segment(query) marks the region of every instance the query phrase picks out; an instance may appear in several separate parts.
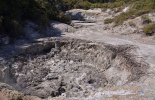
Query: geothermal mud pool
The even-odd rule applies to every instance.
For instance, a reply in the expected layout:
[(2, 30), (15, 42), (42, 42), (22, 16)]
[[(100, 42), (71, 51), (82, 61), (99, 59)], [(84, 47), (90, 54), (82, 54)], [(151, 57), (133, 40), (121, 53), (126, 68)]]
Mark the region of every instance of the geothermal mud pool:
[[(44, 39), (39, 39), (34, 43), (30, 45), (25, 47), (19, 51), (14, 53), (11, 55), (0, 60), (0, 81), (8, 84), (25, 95), (37, 96), (43, 99), (50, 97), (54, 97), (63, 96), (66, 98), (73, 98), (78, 98), (89, 97), (93, 94), (98, 95), (94, 93), (100, 89), (117, 86), (123, 86), (130, 83), (138, 81), (147, 74), (147, 70), (149, 66), (146, 62), (136, 56), (132, 52), (137, 49), (135, 46), (129, 45), (121, 45), (115, 46), (103, 43), (89, 41), (85, 40), (66, 38), (48, 38)], [(104, 95), (108, 92), (104, 91), (106, 93), (99, 93)], [(118, 94), (123, 92), (119, 91), (118, 90)]]

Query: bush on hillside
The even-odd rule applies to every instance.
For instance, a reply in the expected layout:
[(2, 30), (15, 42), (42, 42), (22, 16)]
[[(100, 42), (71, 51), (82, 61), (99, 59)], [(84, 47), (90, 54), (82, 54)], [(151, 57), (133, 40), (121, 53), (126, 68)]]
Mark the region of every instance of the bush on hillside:
[(62, 4), (66, 10), (73, 9), (75, 4), (79, 1), (77, 0), (62, 0)]
[(60, 13), (57, 20), (63, 23), (70, 24), (71, 22), (71, 16), (63, 14), (64, 13)]
[(154, 4), (153, 0), (142, 0), (144, 1), (140, 0), (136, 1), (138, 0), (133, 0), (127, 3), (131, 3), (131, 9), (130, 7), (129, 11), (122, 13), (114, 18), (113, 21), (115, 22), (116, 26), (123, 23), (125, 20), (134, 18), (140, 16), (149, 12), (154, 12), (155, 8), (155, 2)]
[(108, 24), (113, 22), (113, 19), (109, 18), (108, 18), (104, 20), (104, 24)]
[(143, 29), (144, 33), (149, 36), (153, 35), (155, 32), (155, 23), (150, 24), (146, 25)]
[(141, 18), (143, 22), (141, 23), (144, 24), (148, 24), (152, 22), (152, 21), (147, 15), (143, 15)]
[(132, 21), (131, 21), (127, 23), (130, 25), (128, 26), (134, 27), (137, 25)]
[(140, 10), (132, 9), (127, 12), (122, 13), (118, 16), (117, 16), (112, 20), (114, 21), (116, 25), (118, 25), (122, 24), (125, 20), (130, 19), (132, 19), (141, 15), (148, 13), (150, 11), (144, 10)]
[(74, 6), (74, 8), (86, 9), (86, 10), (91, 8), (91, 3), (87, 1), (85, 1), (79, 2), (81, 1), (77, 2)]

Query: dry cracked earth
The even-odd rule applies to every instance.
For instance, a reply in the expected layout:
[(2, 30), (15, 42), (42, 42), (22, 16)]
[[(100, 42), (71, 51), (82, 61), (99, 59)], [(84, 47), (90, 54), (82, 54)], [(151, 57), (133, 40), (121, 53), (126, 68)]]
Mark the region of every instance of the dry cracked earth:
[[(2, 47), (0, 51), (0, 100), (155, 100), (155, 70), (154, 66), (155, 56), (155, 47), (153, 44), (149, 44), (145, 43), (140, 40), (136, 39), (132, 39), (133, 35), (125, 36), (126, 37), (120, 35), (116, 36), (111, 33), (107, 34), (106, 31), (101, 23), (102, 16), (109, 13), (102, 13), (97, 10), (92, 11), (94, 16), (94, 12), (100, 14), (95, 14), (95, 17), (90, 18), (92, 12), (88, 9), (88, 15), (84, 22), (83, 19), (78, 19), (83, 21), (73, 21), (72, 26), (67, 25), (59, 23), (52, 23), (53, 27), (59, 30), (55, 30), (55, 32), (61, 31), (62, 37), (51, 37), (35, 39), (34, 41), (28, 44), (24, 45), (19, 45), (6, 47)], [(83, 11), (85, 15), (79, 15), (83, 18), (87, 15), (87, 11)], [(68, 13), (72, 14), (72, 11)], [(76, 19), (76, 17), (71, 15)], [(76, 11), (79, 13), (79, 10)], [(80, 18), (78, 14), (78, 18)]]

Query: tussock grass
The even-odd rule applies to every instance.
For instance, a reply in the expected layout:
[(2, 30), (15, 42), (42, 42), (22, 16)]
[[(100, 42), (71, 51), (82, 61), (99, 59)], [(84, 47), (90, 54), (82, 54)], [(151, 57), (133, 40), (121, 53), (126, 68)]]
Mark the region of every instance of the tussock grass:
[(144, 25), (143, 31), (146, 35), (151, 36), (155, 33), (155, 23), (150, 23), (152, 24), (149, 24), (145, 26)]
[(147, 15), (143, 15), (141, 18), (143, 22), (143, 24), (148, 24), (152, 22), (152, 21)]
[(108, 18), (104, 20), (104, 24), (108, 24), (113, 22), (113, 19), (109, 18)]

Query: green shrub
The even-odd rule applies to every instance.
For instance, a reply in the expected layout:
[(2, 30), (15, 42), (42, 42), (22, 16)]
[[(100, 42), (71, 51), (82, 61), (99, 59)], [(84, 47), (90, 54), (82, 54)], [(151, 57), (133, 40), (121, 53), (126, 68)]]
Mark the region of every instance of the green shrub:
[(81, 1), (83, 2), (79, 2), (74, 5), (74, 8), (86, 9), (86, 10), (91, 8), (91, 3), (87, 1)]
[[(58, 2), (62, 0), (53, 0), (55, 1), (49, 0), (15, 0), (11, 1), (7, 0), (1, 0), (0, 3), (0, 35), (7, 35), (11, 38), (14, 39), (22, 36), (23, 34), (24, 36), (23, 29), (24, 21), (29, 20), (30, 20), (38, 24), (40, 28), (47, 28), (45, 27), (49, 24), (50, 20), (60, 20), (61, 22), (70, 23), (70, 19), (68, 16), (66, 16), (60, 15), (61, 11), (60, 12), (58, 5), (62, 2)], [(67, 22), (68, 20), (69, 22)]]
[(142, 0), (144, 1), (140, 0), (133, 3), (133, 9), (137, 9), (141, 10), (142, 9), (147, 10), (151, 10), (155, 8), (155, 2), (154, 4), (153, 0)]
[(128, 19), (131, 19), (144, 14), (149, 12), (146, 10), (139, 10), (135, 9), (131, 9), (127, 12), (122, 13), (118, 16), (117, 16), (113, 19), (116, 25), (122, 24), (122, 23)]
[[(153, 0), (133, 0), (129, 1), (123, 1), (126, 2), (127, 2), (133, 6), (129, 6), (131, 7), (129, 10), (129, 11), (122, 13), (118, 16), (117, 16), (113, 19), (116, 25), (116, 26), (123, 23), (125, 20), (134, 18), (140, 16), (149, 12), (154, 12), (155, 10), (155, 2), (154, 4)], [(120, 1), (122, 0), (117, 0)], [(121, 3), (123, 4), (123, 2)]]
[(62, 7), (63, 5), (66, 10), (73, 9), (75, 4), (79, 1), (77, 0), (62, 0), (62, 4), (63, 2)]
[(62, 13), (60, 13), (57, 20), (64, 23), (69, 24), (71, 23), (71, 17), (69, 15), (65, 15)]
[(108, 18), (104, 20), (104, 24), (108, 24), (113, 22), (113, 19), (109, 18)]
[(115, 8), (114, 11), (116, 13), (121, 12), (123, 9), (123, 7), (117, 7), (119, 8)]
[(91, 3), (91, 8), (107, 8), (107, 3), (101, 4), (103, 3), (93, 3), (92, 5)]
[(113, 8), (120, 7), (124, 5), (124, 1), (117, 1), (113, 3), (108, 3), (108, 8)]
[(130, 17), (126, 14), (128, 13), (123, 13), (121, 14), (118, 16), (117, 16), (113, 19), (116, 25), (117, 24), (118, 25), (124, 23), (122, 22), (129, 18)]
[(146, 25), (143, 29), (144, 33), (149, 36), (153, 35), (155, 32), (155, 23), (150, 24)]

